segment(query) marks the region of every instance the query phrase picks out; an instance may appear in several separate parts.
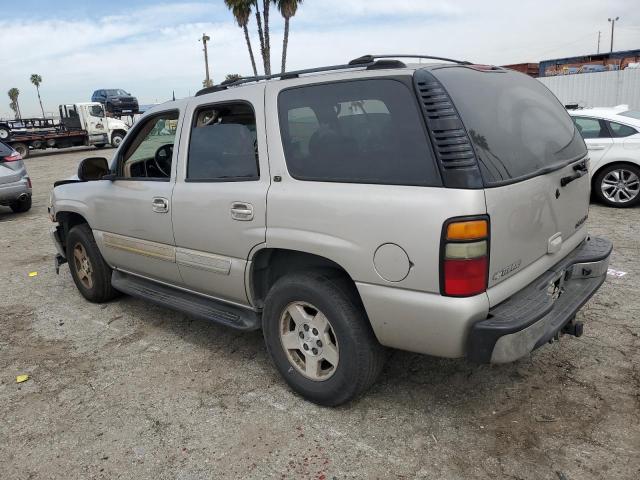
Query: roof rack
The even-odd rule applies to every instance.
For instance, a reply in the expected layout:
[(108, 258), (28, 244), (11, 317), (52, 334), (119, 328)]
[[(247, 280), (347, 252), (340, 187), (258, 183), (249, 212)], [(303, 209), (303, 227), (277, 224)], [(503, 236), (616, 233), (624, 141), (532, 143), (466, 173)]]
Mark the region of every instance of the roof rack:
[[(268, 75), (245, 77), (235, 80), (228, 80), (216, 85), (204, 88), (198, 91), (194, 96), (199, 96), (227, 89), (227, 88), (249, 83), (278, 78), (283, 79), (297, 78), (299, 75), (360, 68), (374, 69), (383, 68), (403, 68), (407, 65), (399, 61), (384, 60), (386, 59), (405, 58), (417, 58), (446, 61), (456, 63), (463, 65), (470, 65), (471, 62), (456, 60), (443, 57), (419, 55), (411, 55), (401, 54), (399, 55), (366, 55), (352, 60), (346, 64), (327, 66), (279, 73)], [(378, 61), (375, 59), (383, 59)]]

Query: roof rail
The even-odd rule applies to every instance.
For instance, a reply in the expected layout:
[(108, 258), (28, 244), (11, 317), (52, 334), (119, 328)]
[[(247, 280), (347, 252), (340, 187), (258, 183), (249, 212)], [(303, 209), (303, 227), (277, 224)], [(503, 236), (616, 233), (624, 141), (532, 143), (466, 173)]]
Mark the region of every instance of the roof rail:
[(441, 57), (434, 56), (414, 55), (398, 54), (400, 55), (366, 55), (350, 61), (346, 64), (327, 66), (279, 73), (268, 75), (245, 77), (235, 80), (224, 81), (220, 84), (204, 88), (198, 91), (194, 96), (199, 96), (227, 89), (227, 88), (241, 85), (247, 83), (255, 82), (277, 78), (282, 79), (296, 78), (300, 75), (307, 74), (359, 68), (401, 68), (405, 66), (403, 63), (399, 62), (394, 63), (390, 62), (376, 62), (376, 59), (411, 58), (419, 58), (446, 61), (466, 65), (473, 64), (470, 62), (457, 60)]
[(453, 59), (448, 58), (444, 57), (421, 55), (395, 54), (387, 54), (383, 55), (365, 55), (350, 61), (348, 65), (353, 65), (368, 64), (375, 61), (377, 59), (409, 58), (427, 59), (445, 61), (459, 64), (464, 65), (471, 65), (472, 62)]

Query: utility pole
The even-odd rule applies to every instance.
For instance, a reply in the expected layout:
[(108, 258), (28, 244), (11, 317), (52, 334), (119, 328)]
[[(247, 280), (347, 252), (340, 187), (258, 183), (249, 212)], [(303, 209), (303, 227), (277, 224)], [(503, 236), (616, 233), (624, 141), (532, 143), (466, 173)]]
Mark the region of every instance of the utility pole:
[(601, 35), (601, 31), (598, 31), (597, 44), (597, 54), (601, 53), (600, 52), (600, 47)]
[(614, 17), (616, 18), (608, 18), (608, 20), (611, 24), (611, 34), (610, 53), (614, 52), (613, 51), (614, 33), (615, 22), (619, 20), (619, 17)]
[(198, 40), (203, 42), (203, 48), (205, 64), (205, 79), (202, 86), (207, 87), (212, 86), (212, 81), (210, 80), (209, 69), (208, 59), (207, 42), (210, 41), (210, 37), (203, 33), (202, 37)]

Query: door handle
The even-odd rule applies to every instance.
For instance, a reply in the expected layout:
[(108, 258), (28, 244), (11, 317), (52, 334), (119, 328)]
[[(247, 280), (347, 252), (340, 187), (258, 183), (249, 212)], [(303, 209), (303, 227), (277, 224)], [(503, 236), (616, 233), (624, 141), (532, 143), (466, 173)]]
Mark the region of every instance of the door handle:
[(161, 197), (154, 197), (152, 200), (152, 208), (154, 212), (159, 213), (164, 213), (168, 212), (169, 208), (169, 203), (168, 199)]
[(604, 145), (588, 145), (587, 148), (589, 150), (603, 150), (607, 147)]
[(249, 221), (253, 220), (254, 214), (253, 210), (253, 206), (249, 203), (239, 202), (234, 202), (231, 206), (231, 215), (232, 219), (240, 221)]

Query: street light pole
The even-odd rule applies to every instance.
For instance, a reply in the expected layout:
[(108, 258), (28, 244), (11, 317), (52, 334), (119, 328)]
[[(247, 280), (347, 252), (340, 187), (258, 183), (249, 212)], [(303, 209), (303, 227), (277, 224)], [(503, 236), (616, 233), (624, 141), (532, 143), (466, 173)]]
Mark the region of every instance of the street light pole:
[(212, 85), (212, 83), (210, 79), (209, 70), (208, 58), (207, 43), (211, 38), (204, 33), (199, 41), (202, 41), (203, 45), (204, 56), (205, 64), (205, 76), (204, 87), (208, 87)]
[(619, 20), (619, 17), (614, 17), (616, 18), (608, 18), (608, 20), (611, 24), (611, 34), (610, 53), (614, 52), (613, 51), (614, 31), (615, 23), (615, 22)]
[(600, 45), (601, 35), (601, 31), (598, 31), (597, 46), (597, 54), (601, 53), (600, 52)]

